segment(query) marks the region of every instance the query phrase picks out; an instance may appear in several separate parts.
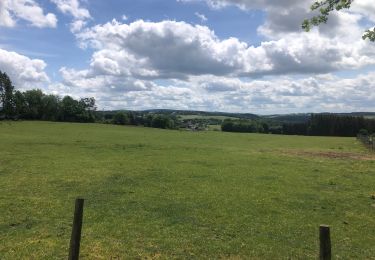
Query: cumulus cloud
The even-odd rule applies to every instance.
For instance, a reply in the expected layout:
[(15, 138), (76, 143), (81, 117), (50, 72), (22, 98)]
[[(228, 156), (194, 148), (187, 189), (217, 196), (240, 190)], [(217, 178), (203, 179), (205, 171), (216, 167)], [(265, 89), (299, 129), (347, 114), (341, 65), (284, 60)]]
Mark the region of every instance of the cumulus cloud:
[[(315, 111), (322, 109), (356, 108), (360, 106), (359, 101), (350, 105), (352, 90), (359, 97), (358, 89), (363, 89), (364, 85), (359, 86), (350, 81), (342, 81), (342, 89), (338, 90), (336, 83), (341, 79), (326, 76), (327, 72), (343, 69), (354, 69), (374, 63), (375, 50), (372, 45), (359, 39), (352, 39), (357, 36), (354, 31), (350, 37), (343, 31), (338, 31), (330, 36), (317, 30), (310, 33), (287, 33), (282, 39), (264, 41), (258, 46), (250, 46), (236, 38), (220, 39), (209, 27), (173, 21), (152, 22), (138, 21), (128, 24), (124, 24), (113, 20), (112, 22), (86, 29), (75, 35), (83, 48), (90, 48), (94, 51), (87, 69), (79, 70), (63, 68), (60, 71), (63, 81), (61, 85), (73, 93), (94, 96), (101, 107), (138, 109), (157, 108), (194, 109), (269, 113), (273, 111), (291, 112), (296, 110)], [(345, 17), (357, 23), (358, 19), (350, 14), (341, 14)], [(360, 101), (370, 105), (371, 98), (363, 96)], [(308, 74), (307, 78), (297, 80), (294, 75)], [(354, 27), (360, 36), (361, 28)], [(161, 79), (163, 84), (155, 83)]]
[(15, 52), (11, 52), (1, 49), (0, 50), (0, 70), (8, 74), (12, 80), (14, 85), (18, 88), (24, 89), (27, 88), (35, 88), (49, 82), (49, 79), (45, 71), (46, 64), (43, 60), (35, 59), (31, 59), (25, 56), (19, 54)]
[[(344, 31), (338, 31), (329, 37), (317, 30), (310, 33), (290, 33), (278, 40), (263, 41), (259, 46), (250, 46), (236, 38), (219, 39), (208, 27), (173, 21), (147, 22), (140, 20), (129, 24), (125, 24), (114, 21), (87, 29), (76, 35), (82, 47), (89, 47), (95, 50), (90, 66), (90, 72), (106, 75), (131, 75), (135, 77), (164, 78), (185, 78), (196, 75), (237, 76), (245, 76), (249, 77), (269, 75), (294, 74), (325, 73), (341, 69), (359, 68), (374, 63), (372, 52), (375, 47), (360, 40), (361, 28), (353, 25), (353, 32), (349, 35)], [(348, 14), (343, 14), (345, 19), (352, 19), (355, 23), (359, 20)], [(363, 55), (365, 50), (368, 55)], [(358, 36), (357, 40), (352, 38)]]
[(0, 26), (11, 27), (15, 26), (17, 22), (17, 19), (21, 19), (27, 21), (33, 26), (41, 28), (46, 27), (56, 27), (57, 22), (57, 18), (54, 14), (50, 13), (45, 14), (42, 8), (33, 0), (0, 0)]
[(73, 21), (70, 25), (70, 28), (73, 33), (76, 33), (82, 30), (83, 27), (87, 25), (87, 20), (91, 18), (90, 12), (85, 8), (82, 7), (79, 0), (51, 0), (63, 14), (65, 14), (69, 15), (73, 17)]
[[(141, 76), (163, 77), (167, 78), (174, 77), (185, 77), (189, 75), (210, 74), (228, 74), (235, 71), (241, 67), (242, 59), (240, 51), (246, 49), (246, 44), (239, 41), (233, 38), (221, 41), (207, 27), (190, 25), (184, 22), (165, 21), (157, 23), (147, 22), (141, 20), (128, 25), (120, 23), (116, 21), (102, 25), (96, 26), (77, 35), (82, 45), (89, 46), (97, 49), (115, 64), (123, 63), (123, 58), (134, 60), (124, 68), (130, 67), (133, 71), (138, 67), (138, 74), (142, 70)], [(94, 54), (93, 59), (95, 63), (96, 57)], [(119, 57), (116, 53), (120, 53)]]
[(65, 14), (69, 14), (73, 16), (74, 18), (79, 19), (84, 19), (89, 18), (91, 17), (89, 12), (87, 9), (83, 8), (80, 6), (80, 2), (77, 0), (50, 0), (54, 3), (55, 3), (60, 11)]

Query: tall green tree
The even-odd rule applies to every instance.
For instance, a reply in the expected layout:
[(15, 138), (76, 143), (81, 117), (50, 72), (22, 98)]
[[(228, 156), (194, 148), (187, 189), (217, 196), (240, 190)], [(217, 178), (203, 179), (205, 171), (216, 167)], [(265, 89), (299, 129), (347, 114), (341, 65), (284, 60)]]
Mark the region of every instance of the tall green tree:
[(38, 89), (33, 89), (35, 90), (29, 90), (23, 93), (26, 105), (26, 111), (25, 118), (27, 119), (38, 120), (42, 119), (43, 111), (43, 107), (42, 100), (44, 95), (42, 91)]
[[(317, 26), (328, 21), (329, 16), (332, 11), (336, 10), (338, 11), (344, 9), (349, 9), (354, 0), (324, 0), (322, 1), (317, 1), (312, 4), (311, 9), (313, 11), (318, 10), (319, 14), (310, 19), (305, 19), (303, 22), (302, 27), (305, 31), (309, 31), (313, 26)], [(365, 31), (365, 32), (362, 38), (364, 39), (369, 39), (370, 41), (375, 42), (375, 28), (373, 28)]]
[(61, 105), (61, 120), (64, 121), (69, 121), (73, 122), (78, 121), (77, 118), (77, 116), (80, 112), (80, 106), (78, 101), (69, 96), (65, 96), (62, 100)]
[(5, 117), (6, 118), (12, 118), (14, 114), (14, 102), (13, 98), (14, 86), (13, 86), (11, 81), (7, 74), (4, 72), (0, 71), (0, 104), (1, 112)]
[(14, 94), (15, 115), (16, 117), (17, 118), (24, 118), (26, 117), (27, 109), (27, 104), (23, 93), (22, 92), (17, 90)]
[(59, 104), (60, 100), (59, 100), (58, 96), (52, 95), (44, 95), (41, 100), (42, 102), (42, 118), (43, 120), (52, 121), (56, 121), (58, 117), (59, 111)]

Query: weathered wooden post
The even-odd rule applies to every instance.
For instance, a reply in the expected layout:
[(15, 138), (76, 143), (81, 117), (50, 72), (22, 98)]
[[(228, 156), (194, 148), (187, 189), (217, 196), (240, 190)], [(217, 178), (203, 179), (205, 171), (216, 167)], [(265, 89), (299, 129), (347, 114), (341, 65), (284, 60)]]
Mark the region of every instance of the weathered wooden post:
[(71, 236), (69, 254), (69, 260), (78, 260), (79, 258), (81, 234), (83, 219), (83, 211), (84, 199), (80, 198), (77, 198), (75, 202), (75, 209)]
[(320, 225), (320, 236), (319, 234), (320, 240), (320, 259), (323, 260), (331, 260), (331, 246), (330, 231), (330, 227), (326, 225)]

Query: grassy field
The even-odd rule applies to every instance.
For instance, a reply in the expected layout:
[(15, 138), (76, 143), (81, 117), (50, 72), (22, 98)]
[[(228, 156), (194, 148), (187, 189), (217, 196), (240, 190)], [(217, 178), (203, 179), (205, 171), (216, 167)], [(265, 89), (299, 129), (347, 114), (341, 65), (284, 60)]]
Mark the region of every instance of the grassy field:
[(370, 198), (375, 192), (375, 157), (370, 154), (353, 138), (335, 138), (280, 136), (253, 134), (238, 134), (218, 132), (190, 132), (104, 125), (33, 122), (2, 123), (0, 125), (0, 259), (66, 259), (68, 250), (75, 197), (80, 196), (86, 198), (81, 253), (82, 259), (110, 259), (115, 256), (124, 259), (221, 259), (316, 259), (318, 251), (318, 224), (331, 224), (333, 252), (337, 259), (375, 259), (375, 200)]

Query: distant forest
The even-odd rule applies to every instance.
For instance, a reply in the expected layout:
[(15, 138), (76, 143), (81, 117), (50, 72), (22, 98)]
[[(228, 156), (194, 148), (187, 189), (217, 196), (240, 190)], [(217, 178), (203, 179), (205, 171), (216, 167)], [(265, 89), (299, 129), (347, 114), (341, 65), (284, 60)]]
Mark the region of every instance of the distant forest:
[(366, 135), (375, 133), (375, 119), (367, 119), (362, 116), (348, 116), (333, 114), (311, 114), (306, 122), (292, 123), (276, 123), (268, 120), (268, 123), (254, 120), (251, 121), (247, 120), (233, 120), (229, 119), (224, 121), (222, 125), (222, 131), (233, 132), (240, 132), (265, 133), (289, 135), (300, 135), (323, 136), (332, 136), (353, 137), (360, 133)]
[[(169, 129), (207, 130), (209, 125), (220, 125), (222, 131), (229, 132), (256, 133), (294, 135), (333, 136), (355, 136), (359, 133), (366, 134), (375, 134), (375, 119), (366, 118), (360, 113), (348, 115), (323, 113), (319, 114), (306, 114), (271, 116), (259, 116), (252, 114), (194, 111), (168, 110), (126, 111), (97, 111), (94, 98), (82, 98), (77, 100), (69, 96), (61, 97), (56, 95), (46, 94), (37, 89), (22, 92), (15, 89), (8, 75), (0, 71), (0, 119), (11, 120), (36, 120), (89, 123), (93, 122), (120, 125), (130, 125)], [(187, 115), (197, 115), (197, 118), (189, 119), (182, 119)]]

